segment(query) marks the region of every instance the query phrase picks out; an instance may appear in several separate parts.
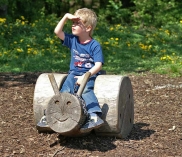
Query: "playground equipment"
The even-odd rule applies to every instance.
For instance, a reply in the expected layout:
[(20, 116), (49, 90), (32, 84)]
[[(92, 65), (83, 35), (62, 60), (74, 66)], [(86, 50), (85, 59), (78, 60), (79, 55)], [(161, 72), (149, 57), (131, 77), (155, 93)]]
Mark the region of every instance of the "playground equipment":
[[(60, 93), (59, 91), (61, 87), (67, 76), (67, 74), (52, 73), (42, 73), (38, 78), (36, 83), (34, 92), (33, 105), (35, 124), (37, 124), (44, 115), (45, 113), (49, 127), (37, 127), (38, 131), (43, 132), (51, 132), (53, 131), (66, 136), (78, 136), (82, 135), (79, 130), (85, 121), (86, 116), (84, 113), (83, 103), (81, 98), (80, 98), (90, 74), (86, 72), (86, 75), (78, 91), (75, 95), (68, 93)], [(94, 92), (99, 102), (99, 104), (102, 110), (102, 118), (104, 121), (104, 125), (99, 128), (94, 130), (97, 135), (102, 136), (114, 136), (120, 138), (124, 138), (128, 136), (132, 129), (134, 120), (134, 108), (133, 91), (130, 79), (126, 76), (114, 75), (100, 75), (96, 78), (94, 88)]]

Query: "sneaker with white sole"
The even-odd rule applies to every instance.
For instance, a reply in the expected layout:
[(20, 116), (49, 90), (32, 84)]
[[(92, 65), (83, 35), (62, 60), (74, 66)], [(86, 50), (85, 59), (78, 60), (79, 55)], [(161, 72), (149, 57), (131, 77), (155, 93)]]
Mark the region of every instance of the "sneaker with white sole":
[(80, 132), (82, 133), (86, 133), (92, 131), (93, 129), (97, 129), (98, 128), (104, 124), (104, 122), (97, 114), (93, 113), (92, 112), (89, 116), (89, 117), (85, 124), (81, 127)]
[(37, 126), (42, 127), (49, 127), (48, 123), (47, 122), (45, 114), (37, 124)]

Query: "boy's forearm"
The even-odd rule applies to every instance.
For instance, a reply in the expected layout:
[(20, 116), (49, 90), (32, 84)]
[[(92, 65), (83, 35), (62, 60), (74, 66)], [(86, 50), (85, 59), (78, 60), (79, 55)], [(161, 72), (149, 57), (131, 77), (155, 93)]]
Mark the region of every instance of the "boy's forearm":
[(91, 76), (96, 74), (100, 71), (102, 67), (102, 63), (100, 62), (96, 62), (94, 67), (92, 67), (89, 71), (91, 74)]
[(63, 32), (64, 34), (63, 29), (64, 25), (67, 20), (67, 14), (65, 14), (63, 18), (60, 20), (55, 29), (54, 32), (57, 36), (63, 40), (62, 37), (63, 39)]

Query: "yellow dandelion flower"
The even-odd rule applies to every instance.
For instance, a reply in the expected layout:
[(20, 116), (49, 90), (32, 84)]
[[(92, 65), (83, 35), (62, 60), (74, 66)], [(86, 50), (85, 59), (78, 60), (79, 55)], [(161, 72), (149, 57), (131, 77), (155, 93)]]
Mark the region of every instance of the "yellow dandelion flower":
[(168, 60), (172, 60), (170, 56), (168, 54), (167, 57)]
[(180, 20), (181, 25), (182, 24), (182, 20)]
[(146, 50), (148, 47), (146, 44), (143, 49)]
[(110, 30), (111, 31), (115, 28), (111, 27)]
[(14, 41), (14, 44), (17, 44), (17, 41)]
[(116, 41), (120, 40), (118, 39), (120, 38), (115, 38)]
[(15, 49), (18, 51), (16, 52), (23, 52), (23, 50), (19, 48)]
[(141, 43), (139, 45), (141, 49), (144, 49), (145, 45)]
[(24, 16), (21, 16), (21, 19), (24, 20), (25, 20)]
[(27, 53), (30, 54), (32, 49), (30, 48), (28, 48)]
[(35, 23), (34, 24), (33, 22), (32, 27), (35, 27)]
[(6, 22), (6, 18), (0, 18), (0, 23), (5, 23)]
[(164, 60), (164, 57), (161, 57), (160, 59), (161, 61)]
[(38, 53), (36, 50), (32, 53), (35, 55)]
[(167, 35), (171, 35), (170, 34), (169, 30), (165, 30), (165, 32)]
[(105, 45), (108, 45), (110, 43), (108, 42), (104, 42)]
[(53, 44), (54, 43), (53, 40), (50, 40), (50, 44)]
[(151, 49), (152, 47), (152, 45), (150, 45), (149, 44), (148, 49)]

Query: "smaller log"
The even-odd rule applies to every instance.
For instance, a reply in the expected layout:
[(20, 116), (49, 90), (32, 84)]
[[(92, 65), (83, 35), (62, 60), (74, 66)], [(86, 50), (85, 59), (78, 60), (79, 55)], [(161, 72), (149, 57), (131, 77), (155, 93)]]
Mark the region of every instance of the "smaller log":
[(78, 98), (75, 96), (69, 93), (61, 93), (58, 95), (53, 96), (49, 102), (46, 112), (47, 121), (49, 125), (52, 130), (63, 135), (76, 135), (75, 132), (80, 132), (78, 131), (85, 121), (86, 115), (84, 115), (82, 105)]
[(80, 100), (79, 100), (77, 96), (81, 96), (86, 85), (91, 74), (92, 73), (88, 72), (86, 74), (85, 72), (84, 78), (78, 90), (77, 95), (76, 97), (75, 95), (68, 93), (59, 93), (59, 91), (53, 75), (50, 74), (49, 77), (53, 89), (56, 95), (52, 97), (48, 104), (46, 111), (46, 116), (48, 124), (52, 130), (63, 135), (76, 135), (75, 132), (79, 133), (79, 130), (80, 128), (83, 124), (86, 118), (86, 116), (83, 111), (83, 107)]

